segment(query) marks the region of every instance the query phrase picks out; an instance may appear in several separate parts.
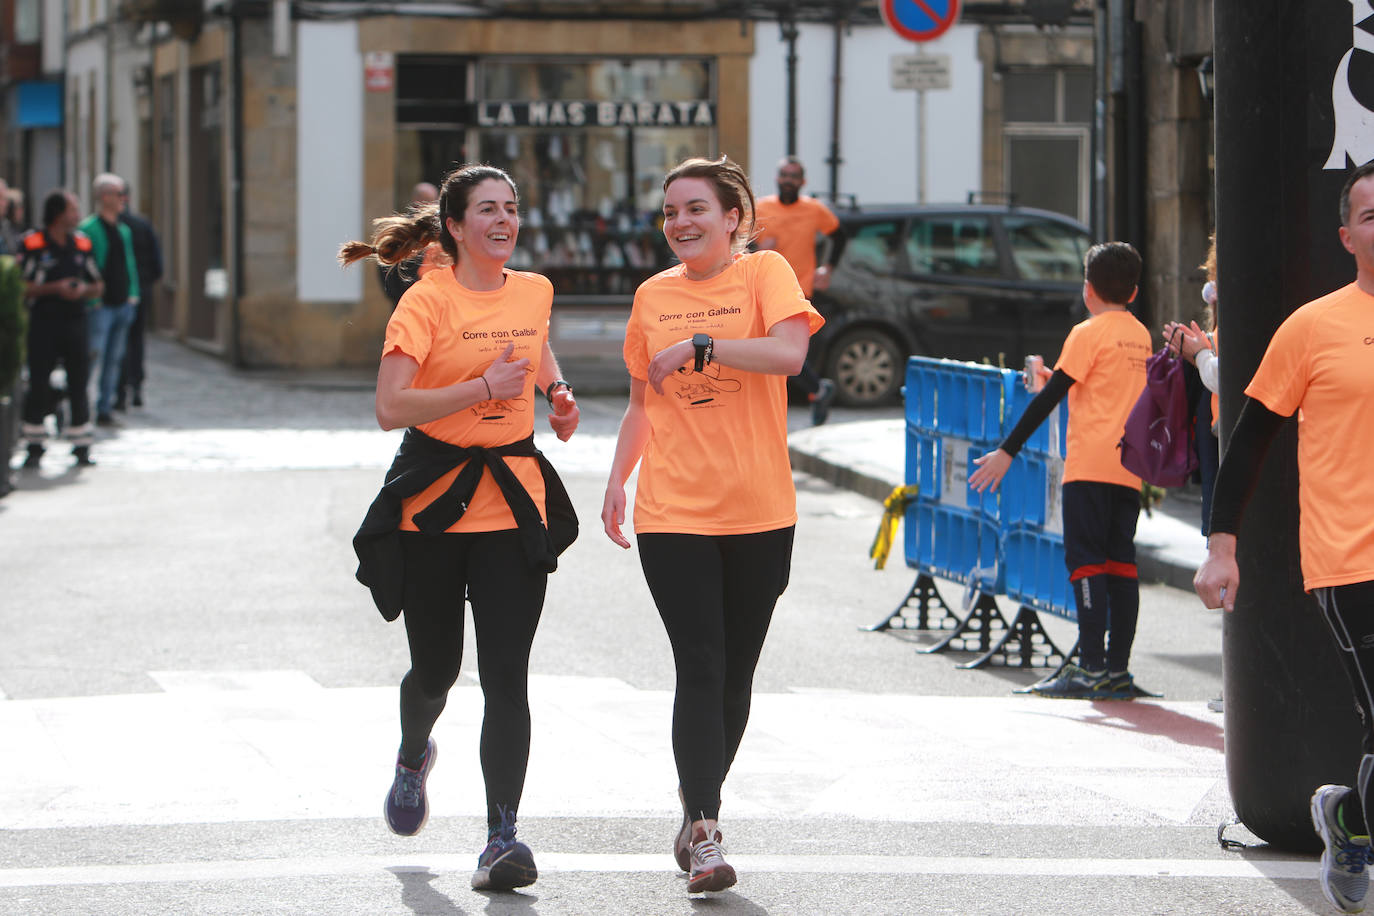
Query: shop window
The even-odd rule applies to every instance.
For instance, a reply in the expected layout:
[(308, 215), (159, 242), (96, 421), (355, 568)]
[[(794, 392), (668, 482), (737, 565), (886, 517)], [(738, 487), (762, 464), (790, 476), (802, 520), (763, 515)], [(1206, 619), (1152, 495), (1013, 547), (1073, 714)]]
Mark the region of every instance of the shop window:
[(661, 230), (662, 181), (664, 173), (686, 157), (715, 155), (712, 68), (710, 61), (694, 59), (622, 60), (489, 60), (479, 64), (478, 158), (508, 170), (520, 188), (524, 218), (513, 266), (546, 274), (560, 295), (631, 295), (640, 282), (674, 262)]

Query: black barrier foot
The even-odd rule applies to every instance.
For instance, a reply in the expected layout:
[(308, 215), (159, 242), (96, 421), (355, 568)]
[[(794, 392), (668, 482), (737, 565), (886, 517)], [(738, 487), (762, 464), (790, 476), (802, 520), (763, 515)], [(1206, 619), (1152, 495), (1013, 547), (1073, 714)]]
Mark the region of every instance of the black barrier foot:
[(1035, 610), (1023, 604), (1009, 627), (1002, 634), (998, 642), (976, 660), (956, 666), (963, 669), (976, 669), (988, 665), (1025, 668), (1050, 666), (1058, 662), (1061, 669), (1066, 660), (1064, 654), (1059, 650), (1043, 627)]
[[(892, 629), (921, 630), (944, 630), (958, 627), (959, 619), (948, 606), (938, 591), (932, 578), (924, 573), (919, 573), (904, 600), (888, 617), (878, 623), (860, 629), (869, 632), (874, 632)], [(932, 604), (935, 604), (939, 616), (932, 619)], [(914, 616), (904, 613), (914, 605), (915, 609)]]
[(980, 591), (976, 595), (967, 614), (949, 635), (933, 646), (919, 650), (924, 654), (934, 654), (948, 650), (985, 653), (989, 651), (995, 637), (1010, 629), (996, 603), (994, 596)]

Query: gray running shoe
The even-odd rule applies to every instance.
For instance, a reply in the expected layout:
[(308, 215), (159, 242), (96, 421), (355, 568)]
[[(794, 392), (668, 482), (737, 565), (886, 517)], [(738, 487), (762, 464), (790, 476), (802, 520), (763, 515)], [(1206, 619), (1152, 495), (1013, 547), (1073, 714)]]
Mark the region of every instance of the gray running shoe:
[(1362, 913), (1369, 884), (1368, 866), (1371, 862), (1370, 836), (1365, 835), (1351, 836), (1340, 827), (1337, 817), (1338, 806), (1350, 789), (1343, 786), (1325, 785), (1316, 790), (1311, 799), (1311, 813), (1314, 826), (1325, 846), (1321, 859), (1320, 882), (1322, 891), (1327, 900), (1342, 911), (1348, 913)]
[(736, 884), (737, 878), (735, 871), (724, 859), (721, 835), (719, 829), (709, 838), (703, 827), (697, 827), (692, 836), (688, 893), (716, 892), (724, 890)]
[(1110, 681), (1106, 672), (1090, 672), (1074, 664), (1065, 666), (1058, 677), (1032, 686), (1031, 691), (1036, 695), (1054, 698), (1102, 699), (1111, 697)]
[(398, 835), (409, 836), (417, 834), (427, 822), (429, 811), (425, 786), (428, 776), (437, 758), (437, 746), (432, 738), (428, 741), (425, 755), (419, 769), (413, 770), (403, 765), (398, 758), (393, 784), (386, 797), (384, 808), (384, 816), (389, 829)]

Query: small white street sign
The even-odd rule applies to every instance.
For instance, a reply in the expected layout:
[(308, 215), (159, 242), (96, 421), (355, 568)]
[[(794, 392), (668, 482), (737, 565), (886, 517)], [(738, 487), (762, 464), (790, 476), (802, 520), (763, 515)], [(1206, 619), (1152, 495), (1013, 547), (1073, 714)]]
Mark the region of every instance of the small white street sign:
[(944, 55), (893, 54), (890, 60), (891, 86), (892, 90), (936, 90), (949, 89), (951, 85), (950, 56)]

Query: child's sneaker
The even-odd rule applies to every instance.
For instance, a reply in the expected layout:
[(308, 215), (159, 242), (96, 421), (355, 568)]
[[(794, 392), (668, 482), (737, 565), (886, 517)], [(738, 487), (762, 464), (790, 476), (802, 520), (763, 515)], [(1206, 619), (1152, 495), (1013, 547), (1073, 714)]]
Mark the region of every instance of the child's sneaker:
[(1090, 672), (1076, 665), (1071, 664), (1064, 667), (1060, 675), (1052, 680), (1042, 682), (1031, 687), (1033, 693), (1040, 696), (1058, 698), (1103, 699), (1110, 695), (1108, 689), (1109, 680), (1106, 671)]
[(680, 786), (678, 792), (683, 811), (683, 821), (674, 841), (673, 851), (678, 867), (685, 872), (690, 872), (691, 862), (691, 818), (687, 811), (686, 801)]
[(724, 859), (721, 834), (717, 829), (709, 839), (703, 827), (697, 827), (692, 834), (688, 893), (717, 892), (733, 886), (737, 880), (736, 872)]
[(1325, 846), (1320, 863), (1320, 883), (1323, 894), (1330, 903), (1347, 913), (1358, 913), (1364, 911), (1364, 902), (1369, 886), (1369, 875), (1366, 867), (1371, 861), (1370, 837), (1366, 835), (1351, 836), (1341, 827), (1337, 814), (1340, 803), (1350, 789), (1342, 786), (1325, 785), (1316, 790), (1311, 799), (1311, 814), (1313, 823)]
[(473, 889), (508, 890), (533, 884), (539, 875), (531, 851), (527, 845), (515, 839), (516, 830), (514, 813), (501, 808), (501, 823), (490, 831), (487, 845), (479, 857), (478, 866), (471, 879)]
[(385, 820), (392, 832), (404, 836), (413, 836), (422, 829), (427, 821), (429, 810), (425, 788), (427, 778), (437, 758), (437, 745), (431, 737), (428, 742), (423, 760), (419, 769), (411, 769), (403, 765), (398, 758), (393, 784), (387, 796), (384, 807)]

